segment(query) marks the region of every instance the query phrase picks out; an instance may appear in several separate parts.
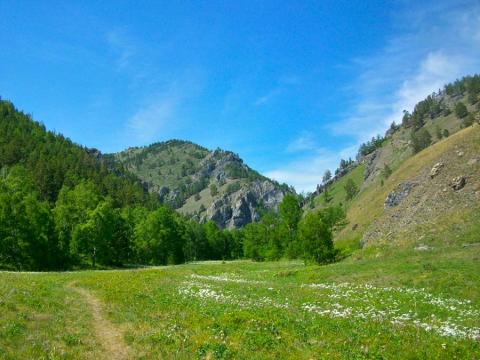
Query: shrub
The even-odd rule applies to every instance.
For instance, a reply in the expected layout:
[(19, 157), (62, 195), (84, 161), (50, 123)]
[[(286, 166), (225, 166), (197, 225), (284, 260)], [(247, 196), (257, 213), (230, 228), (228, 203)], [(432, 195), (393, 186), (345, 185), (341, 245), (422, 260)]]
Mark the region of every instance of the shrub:
[(421, 130), (416, 131), (412, 131), (411, 136), (411, 143), (414, 153), (416, 153), (422, 150), (430, 145), (432, 140), (430, 133), (424, 128), (419, 129)]
[(455, 106), (455, 113), (458, 118), (462, 119), (468, 115), (468, 111), (466, 106), (462, 102), (458, 102)]
[(216, 185), (215, 184), (211, 184), (210, 187), (210, 192), (211, 196), (216, 196), (218, 194), (218, 190)]
[(358, 192), (358, 187), (352, 179), (348, 179), (348, 180), (345, 185), (344, 188), (346, 192), (346, 200), (348, 201), (352, 199)]

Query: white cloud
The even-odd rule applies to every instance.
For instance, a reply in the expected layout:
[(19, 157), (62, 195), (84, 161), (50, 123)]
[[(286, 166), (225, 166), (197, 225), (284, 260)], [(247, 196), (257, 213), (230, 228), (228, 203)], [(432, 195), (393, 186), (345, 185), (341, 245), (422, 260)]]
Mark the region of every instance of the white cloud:
[(417, 5), (411, 2), (406, 2), (406, 11), (398, 15), (396, 21), (402, 25), (403, 32), (389, 40), (386, 46), (379, 52), (369, 57), (354, 60), (353, 65), (355, 71), (359, 71), (359, 76), (348, 88), (350, 97), (355, 99), (348, 114), (328, 126), (334, 135), (347, 135), (358, 141), (364, 141), (372, 136), (385, 131), (392, 121), (400, 122), (403, 109), (411, 111), (415, 104), (433, 92), (439, 90), (445, 84), (465, 75), (480, 71), (480, 43), (478, 36), (480, 25), (480, 4), (475, 1), (440, 1), (435, 3)]
[(204, 84), (203, 76), (201, 72), (192, 70), (188, 70), (165, 86), (164, 89), (140, 104), (137, 111), (127, 119), (123, 128), (124, 136), (132, 140), (137, 144), (145, 144), (172, 136), (177, 129), (185, 125), (182, 121), (187, 117), (185, 115), (189, 108), (188, 104), (202, 91)]
[(121, 29), (116, 29), (109, 31), (106, 35), (106, 40), (109, 45), (114, 52), (116, 56), (116, 63), (119, 69), (123, 69), (130, 65), (132, 58), (136, 51), (133, 41), (130, 39), (125, 30)]
[(274, 88), (266, 94), (257, 98), (254, 102), (253, 104), (256, 106), (260, 106), (264, 105), (280, 94), (282, 90), (279, 88)]
[(293, 185), (298, 192), (307, 192), (315, 190), (317, 184), (321, 183), (323, 175), (326, 169), (330, 169), (332, 171), (338, 167), (340, 159), (346, 159), (354, 156), (358, 147), (356, 146), (350, 146), (338, 151), (334, 151), (323, 148), (318, 148), (309, 154), (301, 158), (276, 169), (266, 172), (265, 175), (278, 181)]
[[(326, 169), (335, 169), (341, 158), (354, 157), (360, 143), (378, 134), (383, 134), (392, 121), (400, 122), (403, 109), (411, 111), (416, 103), (449, 82), (459, 77), (480, 71), (480, 4), (476, 1), (461, 1), (463, 2), (448, 1), (425, 4), (421, 3), (405, 2), (405, 11), (397, 15), (396, 20), (401, 31), (388, 41), (387, 45), (377, 53), (365, 58), (353, 59), (350, 68), (358, 75), (351, 84), (346, 84), (345, 90), (349, 98), (353, 100), (339, 119), (327, 125), (332, 135), (351, 138), (351, 145), (338, 152), (322, 149), (313, 149), (301, 159), (292, 161), (266, 173), (274, 179), (291, 184), (299, 191), (312, 191)], [(311, 144), (307, 138), (300, 137), (287, 146), (287, 150), (307, 149)]]
[(180, 100), (177, 96), (169, 94), (164, 94), (156, 97), (150, 104), (136, 112), (136, 113), (127, 120), (127, 131), (135, 138), (137, 142), (146, 143), (156, 140), (160, 132), (170, 123), (174, 120), (175, 112)]
[(313, 150), (317, 147), (313, 138), (313, 134), (309, 132), (304, 132), (288, 144), (287, 148), (287, 152), (299, 152)]

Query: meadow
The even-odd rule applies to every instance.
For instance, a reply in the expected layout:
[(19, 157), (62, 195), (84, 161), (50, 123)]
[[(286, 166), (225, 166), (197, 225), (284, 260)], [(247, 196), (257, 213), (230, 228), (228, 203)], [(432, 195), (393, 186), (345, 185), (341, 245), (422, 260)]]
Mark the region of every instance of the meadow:
[(158, 358), (197, 359), (337, 359), (476, 359), (480, 351), (480, 304), (479, 245), (472, 243), (422, 249), (367, 248), (339, 263), (323, 266), (305, 265), (298, 261), (286, 261), (257, 263), (249, 261), (207, 262), (155, 268), (54, 273), (0, 273), (0, 359), (154, 359)]

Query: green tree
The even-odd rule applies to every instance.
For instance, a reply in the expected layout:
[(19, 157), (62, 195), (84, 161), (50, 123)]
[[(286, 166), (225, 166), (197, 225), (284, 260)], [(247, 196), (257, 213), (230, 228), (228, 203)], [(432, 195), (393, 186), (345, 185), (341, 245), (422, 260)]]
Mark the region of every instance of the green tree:
[(210, 187), (210, 193), (212, 197), (216, 196), (218, 194), (218, 190), (216, 185), (215, 184), (211, 184)]
[(328, 169), (327, 169), (324, 174), (322, 180), (323, 183), (326, 183), (331, 179), (332, 175), (330, 170)]
[(263, 224), (257, 223), (248, 223), (243, 230), (243, 244), (244, 256), (251, 259), (255, 261), (261, 261), (265, 260), (266, 256), (266, 250), (267, 238), (265, 228)]
[(444, 138), (445, 138), (449, 137), (450, 133), (449, 133), (448, 129), (444, 129), (442, 133)]
[(160, 206), (158, 209), (152, 212), (142, 221), (135, 226), (135, 245), (137, 253), (137, 257), (140, 262), (146, 264), (159, 265), (163, 265), (171, 263), (179, 263), (183, 262), (183, 239), (179, 230), (172, 210), (165, 206)]
[(430, 145), (432, 140), (430, 133), (424, 128), (422, 128), (417, 131), (412, 130), (410, 138), (411, 138), (411, 143), (414, 153), (416, 153), (422, 150)]
[(224, 237), (222, 232), (214, 221), (210, 220), (205, 225), (205, 232), (210, 251), (210, 257), (213, 259), (223, 259), (227, 257), (228, 251), (228, 246), (226, 240), (228, 240)]
[(474, 121), (475, 121), (475, 117), (474, 117), (473, 113), (469, 113), (463, 120), (462, 127), (464, 127), (465, 128), (470, 126), (473, 125)]
[(74, 229), (77, 225), (85, 223), (88, 220), (89, 212), (96, 208), (100, 198), (92, 182), (82, 181), (72, 189), (67, 186), (62, 187), (53, 211), (55, 222), (55, 227), (59, 242), (59, 247), (61, 252), (64, 256), (64, 261), (67, 263), (73, 260), (80, 260), (74, 256), (80, 254), (75, 252), (75, 248), (70, 247)]
[(392, 171), (388, 164), (385, 164), (385, 165), (382, 171), (382, 175), (385, 179), (389, 178), (392, 173)]
[(17, 166), (11, 169), (7, 177), (0, 180), (0, 264), (14, 269), (37, 270), (45, 270), (57, 268), (59, 264), (57, 259), (58, 251), (54, 232), (53, 219), (48, 204), (40, 200), (38, 195), (34, 190), (33, 182), (25, 168)]
[(442, 132), (439, 126), (437, 124), (435, 127), (435, 133), (437, 140), (441, 140), (443, 136)]
[(297, 197), (291, 193), (287, 193), (279, 206), (280, 228), (283, 235), (284, 247), (288, 257), (293, 258), (298, 257), (299, 246), (296, 237), (297, 228), (303, 212)]
[(344, 187), (346, 194), (346, 201), (353, 199), (358, 192), (359, 191), (358, 187), (352, 179), (348, 179)]
[(311, 261), (319, 264), (331, 262), (335, 259), (335, 253), (333, 245), (332, 232), (329, 227), (325, 222), (320, 212), (315, 213), (307, 213), (299, 225), (299, 240), (302, 245), (303, 251), (303, 256), (306, 262), (310, 262)]
[(455, 108), (455, 114), (458, 118), (462, 119), (468, 115), (468, 111), (467, 108), (464, 103), (459, 101), (459, 102), (456, 103)]

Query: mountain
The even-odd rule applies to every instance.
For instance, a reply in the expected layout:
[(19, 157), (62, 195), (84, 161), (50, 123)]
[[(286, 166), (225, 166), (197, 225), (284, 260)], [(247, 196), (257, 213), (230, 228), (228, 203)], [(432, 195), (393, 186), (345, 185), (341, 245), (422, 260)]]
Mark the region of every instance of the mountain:
[(292, 191), (288, 186), (282, 185), (261, 175), (247, 166), (239, 156), (233, 152), (217, 149), (212, 151), (188, 141), (171, 140), (164, 142), (156, 143), (149, 146), (131, 148), (108, 156), (123, 165), (127, 170), (140, 178), (151, 193), (158, 194), (163, 201), (169, 204), (183, 214), (201, 222), (212, 220), (221, 227), (232, 228), (237, 228), (259, 219), (263, 210), (276, 210), (285, 193)]
[(74, 143), (62, 135), (46, 130), (44, 125), (33, 120), (31, 116), (16, 109), (12, 103), (4, 100), (0, 100), (0, 168), (3, 174), (7, 173), (10, 169), (19, 166), (23, 167), (32, 181), (35, 189), (42, 199), (52, 204), (56, 201), (62, 187), (73, 187), (83, 181), (91, 181), (101, 195), (112, 197), (117, 206), (122, 206), (147, 202), (150, 197), (146, 192), (141, 182), (133, 175), (125, 171), (120, 164), (111, 161), (107, 158), (103, 158), (98, 150), (87, 148)]
[[(480, 223), (474, 221), (480, 213), (480, 125), (480, 75), (466, 77), (446, 86), (417, 104), (412, 114), (405, 112), (401, 124), (393, 124), (383, 137), (379, 136), (361, 146), (356, 161), (343, 163), (337, 170), (334, 178), (320, 185), (305, 204), (305, 210), (311, 211), (333, 205), (342, 205), (347, 211), (348, 225), (336, 234), (336, 240), (348, 247), (383, 245), (427, 244), (433, 238), (451, 242), (464, 231), (471, 232), (475, 225), (480, 231)], [(348, 200), (347, 183), (353, 189), (354, 196)]]

